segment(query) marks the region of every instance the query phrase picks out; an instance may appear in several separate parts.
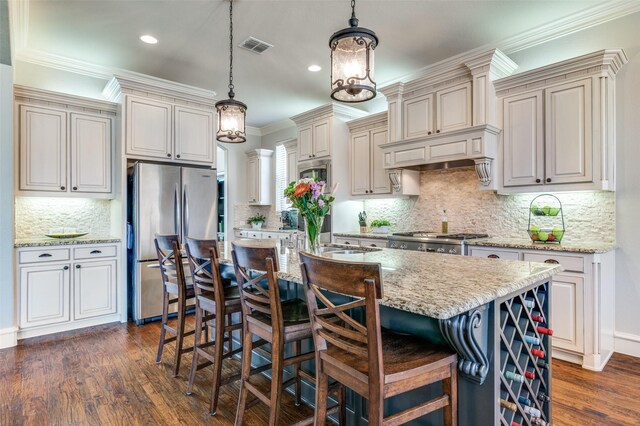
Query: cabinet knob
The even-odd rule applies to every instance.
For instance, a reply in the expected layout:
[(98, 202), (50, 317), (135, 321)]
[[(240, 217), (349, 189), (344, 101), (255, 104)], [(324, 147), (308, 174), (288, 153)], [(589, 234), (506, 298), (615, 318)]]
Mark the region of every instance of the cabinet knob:
[(559, 262), (557, 260), (553, 259), (548, 259), (544, 261), (544, 263), (551, 264), (559, 264)]
[(370, 247), (377, 247), (377, 245), (375, 244), (371, 244)]
[(171, 156), (170, 152), (169, 154), (168, 152), (167, 157), (170, 158)]
[(73, 187), (72, 188), (73, 191), (77, 191), (79, 189), (75, 186)]
[(546, 182), (550, 183), (551, 182), (551, 178), (547, 178), (546, 181)]
[(180, 157), (179, 153), (177, 156), (176, 154), (176, 158), (180, 158)]
[(81, 265), (80, 264), (76, 264), (75, 268), (76, 266), (76, 269), (80, 269), (81, 267)]
[(487, 256), (489, 258), (498, 259), (501, 258), (497, 255), (495, 254), (491, 254)]
[(431, 135), (433, 133), (430, 131), (428, 131), (428, 135)]
[(61, 186), (60, 189), (64, 191), (66, 188), (65, 186)]
[(539, 178), (535, 180), (536, 183), (540, 183), (541, 182), (541, 178), (540, 180)]
[(68, 266), (64, 266), (63, 269), (63, 270), (67, 270), (70, 268)]
[(440, 133), (440, 130), (436, 130), (436, 133)]

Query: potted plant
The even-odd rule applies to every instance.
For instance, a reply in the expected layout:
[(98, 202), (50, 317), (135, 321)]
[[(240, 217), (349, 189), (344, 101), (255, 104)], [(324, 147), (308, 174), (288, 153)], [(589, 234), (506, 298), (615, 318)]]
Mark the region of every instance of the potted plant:
[(391, 225), (390, 221), (389, 221), (385, 219), (376, 219), (372, 221), (370, 225), (373, 233), (386, 234), (389, 232), (389, 226)]
[(360, 232), (362, 233), (366, 233), (367, 231), (367, 221), (366, 223), (367, 216), (365, 211), (359, 213), (359, 218)]
[(247, 223), (251, 225), (253, 230), (254, 229), (261, 229), (263, 223), (267, 221), (266, 220), (265, 216), (261, 214), (257, 214), (254, 216), (250, 216), (252, 217), (248, 218)]

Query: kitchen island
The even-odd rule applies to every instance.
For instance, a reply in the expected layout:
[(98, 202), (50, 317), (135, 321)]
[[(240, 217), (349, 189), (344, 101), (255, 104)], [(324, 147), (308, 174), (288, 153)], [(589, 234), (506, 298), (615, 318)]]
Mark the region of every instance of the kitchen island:
[[(489, 259), (384, 249), (358, 248), (358, 252), (341, 251), (327, 251), (322, 255), (340, 260), (359, 262), (376, 262), (382, 264), (383, 296), (381, 303), (382, 326), (401, 332), (413, 334), (436, 343), (450, 345), (459, 355), (459, 425), (531, 424), (525, 405), (518, 401), (520, 397), (528, 398), (547, 423), (550, 418), (550, 402), (538, 399), (550, 395), (550, 366), (545, 364), (550, 358), (550, 337), (538, 330), (549, 321), (549, 283), (552, 276), (561, 270), (560, 265), (518, 261), (497, 261)], [(278, 247), (279, 277), (286, 286), (287, 297), (304, 297), (297, 285), (302, 283), (297, 251)], [(399, 396), (385, 402), (387, 412), (402, 410), (407, 399), (424, 399), (437, 390), (427, 388), (417, 392)], [(352, 419), (349, 424), (360, 424), (366, 412), (363, 399), (353, 395), (349, 399)], [(231, 243), (219, 243), (223, 263), (231, 263)], [(438, 424), (440, 413), (430, 415), (411, 424)], [(265, 240), (242, 240), (242, 244), (254, 245), (275, 244)], [(514, 403), (515, 411), (500, 407), (501, 398)], [(535, 379), (524, 379), (526, 375)]]

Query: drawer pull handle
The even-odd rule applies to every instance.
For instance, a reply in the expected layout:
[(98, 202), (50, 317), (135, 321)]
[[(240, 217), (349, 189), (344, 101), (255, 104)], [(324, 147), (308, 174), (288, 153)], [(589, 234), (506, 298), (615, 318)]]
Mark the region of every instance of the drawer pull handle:
[(500, 257), (498, 255), (494, 254), (491, 254), (486, 257), (494, 259), (499, 259)]
[(544, 261), (544, 263), (553, 264), (559, 264), (559, 261), (558, 261), (554, 259), (548, 259)]
[(63, 269), (63, 270), (67, 270), (70, 268), (68, 266), (64, 266)]
[(80, 269), (81, 267), (80, 263), (79, 265), (78, 263), (75, 267), (77, 268), (75, 269)]
[(48, 253), (43, 253), (38, 256), (40, 258), (52, 257), (52, 255)]
[(370, 247), (377, 247), (377, 245), (375, 244), (371, 244)]
[(100, 254), (103, 252), (100, 250), (94, 250), (89, 253), (91, 254)]

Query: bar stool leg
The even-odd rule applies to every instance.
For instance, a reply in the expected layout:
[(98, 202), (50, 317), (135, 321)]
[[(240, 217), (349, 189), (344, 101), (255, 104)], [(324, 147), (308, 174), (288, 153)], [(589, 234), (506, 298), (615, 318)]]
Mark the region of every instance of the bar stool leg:
[(159, 344), (157, 352), (156, 363), (160, 363), (161, 362), (166, 333), (166, 329), (165, 327), (168, 321), (168, 314), (169, 296), (167, 292), (163, 292), (163, 311), (161, 324), (161, 328), (159, 340)]
[[(197, 370), (199, 354), (197, 348), (198, 345), (201, 344), (202, 322), (204, 311), (201, 309), (196, 308), (196, 320), (194, 338), (194, 347), (192, 361), (190, 372), (188, 385), (186, 393), (187, 395), (191, 395), (194, 381)], [(205, 336), (207, 333), (207, 328), (205, 328)]]
[(243, 326), (243, 340), (242, 363), (240, 393), (234, 426), (241, 426), (243, 422), (243, 418), (246, 407), (246, 405), (248, 394), (248, 390), (245, 383), (249, 379), (251, 367), (252, 341), (252, 334)]
[[(225, 331), (225, 323), (221, 324), (217, 324), (214, 348), (213, 380), (210, 403), (210, 414), (215, 416), (216, 412), (219, 394), (220, 382), (222, 371), (222, 364), (224, 349)], [(220, 318), (216, 318), (217, 321), (225, 321), (225, 316), (220, 314)]]
[(339, 412), (339, 417), (338, 419), (339, 425), (347, 425), (346, 400), (346, 391), (344, 385), (340, 384), (338, 394), (338, 404), (340, 405)]
[[(293, 372), (296, 378), (295, 383), (295, 405), (300, 407), (301, 401), (301, 378), (299, 372), (301, 366), (300, 362), (293, 365)], [(294, 356), (301, 354), (301, 341), (299, 340), (294, 343)]]
[(179, 370), (180, 364), (183, 345), (184, 334), (185, 324), (185, 317), (186, 301), (179, 298), (178, 305), (178, 321), (176, 329), (177, 333), (176, 339), (175, 358), (173, 373), (173, 377), (177, 377)]
[(443, 380), (443, 393), (448, 394), (450, 400), (448, 405), (443, 408), (444, 426), (453, 426), (457, 425), (457, 377), (456, 364), (451, 365), (451, 376)]
[(316, 370), (316, 386), (315, 405), (314, 426), (323, 426), (326, 424), (327, 408), (328, 386), (328, 376), (321, 372), (318, 367)]
[(369, 393), (369, 425), (372, 426), (379, 426), (383, 425), (384, 411), (383, 413), (384, 405), (384, 399), (381, 393), (377, 387), (371, 385)]
[(282, 392), (283, 376), (283, 351), (284, 347), (282, 342), (278, 342), (278, 339), (274, 339), (272, 343), (272, 368), (271, 372), (272, 376), (271, 380), (270, 407), (269, 426), (277, 426), (279, 417), (281, 396)]

